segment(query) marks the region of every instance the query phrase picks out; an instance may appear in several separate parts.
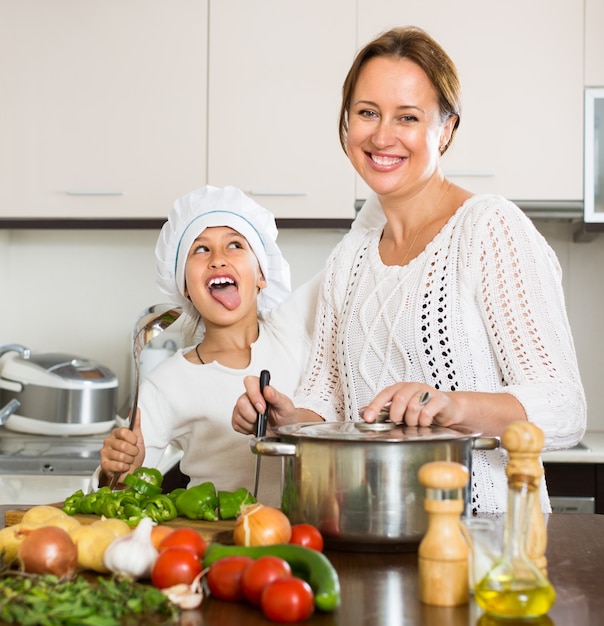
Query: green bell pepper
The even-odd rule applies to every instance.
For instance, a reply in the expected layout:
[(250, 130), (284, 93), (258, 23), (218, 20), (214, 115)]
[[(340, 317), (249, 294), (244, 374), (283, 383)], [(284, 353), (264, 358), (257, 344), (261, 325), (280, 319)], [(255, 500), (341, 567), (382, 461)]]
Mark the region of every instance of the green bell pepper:
[(246, 489), (242, 487), (233, 492), (227, 491), (218, 491), (219, 511), (220, 518), (224, 520), (233, 519), (237, 517), (243, 508), (257, 502), (256, 498)]
[(216, 510), (219, 504), (218, 498), (214, 484), (211, 482), (206, 482), (189, 488), (179, 495), (175, 503), (179, 515), (192, 519), (203, 519), (209, 521), (215, 521), (219, 519)]
[(82, 508), (80, 504), (82, 499), (85, 495), (81, 489), (79, 489), (71, 495), (65, 500), (63, 505), (62, 510), (69, 515), (75, 515), (81, 512), (80, 508)]
[(166, 494), (161, 494), (148, 500), (143, 511), (145, 516), (149, 517), (158, 524), (161, 524), (171, 520), (178, 516), (178, 512), (174, 503)]
[(132, 475), (150, 484), (161, 487), (163, 480), (163, 476), (160, 471), (155, 468), (139, 467), (132, 472)]
[(148, 481), (146, 481), (133, 473), (128, 475), (124, 478), (123, 483), (130, 487), (134, 491), (143, 496), (148, 497), (154, 497), (160, 494), (162, 490), (160, 486)]

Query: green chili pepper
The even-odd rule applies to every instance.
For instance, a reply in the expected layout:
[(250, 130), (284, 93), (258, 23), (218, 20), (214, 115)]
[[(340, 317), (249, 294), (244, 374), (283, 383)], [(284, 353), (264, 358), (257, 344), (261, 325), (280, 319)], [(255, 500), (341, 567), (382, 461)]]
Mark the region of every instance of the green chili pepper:
[(63, 505), (62, 510), (69, 515), (74, 515), (80, 513), (80, 503), (85, 494), (80, 488), (66, 499)]
[(173, 519), (179, 514), (174, 503), (166, 494), (161, 494), (148, 501), (144, 509), (144, 515), (150, 518), (158, 524), (164, 523)]
[(136, 492), (146, 497), (154, 497), (160, 494), (162, 490), (160, 486), (146, 481), (134, 474), (127, 475), (122, 482), (127, 485)]
[(161, 486), (163, 481), (163, 476), (160, 471), (154, 468), (143, 467), (139, 467), (133, 471), (132, 475), (146, 482), (156, 486)]
[(203, 519), (209, 521), (215, 521), (219, 519), (216, 510), (219, 504), (218, 498), (214, 484), (210, 482), (206, 482), (189, 488), (179, 495), (175, 502), (178, 513), (190, 519)]
[(232, 519), (237, 517), (243, 507), (253, 504), (257, 502), (256, 498), (246, 489), (242, 487), (233, 492), (227, 491), (218, 491), (219, 511), (220, 518), (224, 520)]

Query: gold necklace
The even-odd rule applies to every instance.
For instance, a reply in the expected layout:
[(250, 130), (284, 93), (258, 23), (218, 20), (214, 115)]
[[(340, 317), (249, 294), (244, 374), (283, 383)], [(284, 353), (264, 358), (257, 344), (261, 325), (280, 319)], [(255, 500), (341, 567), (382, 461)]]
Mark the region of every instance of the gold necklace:
[(417, 240), (419, 235), (427, 224), (429, 223), (433, 215), (440, 207), (448, 193), (452, 185), (449, 183), (446, 190), (445, 190), (436, 206), (430, 211), (428, 217), (416, 232), (409, 247), (408, 248), (399, 266), (404, 266)]

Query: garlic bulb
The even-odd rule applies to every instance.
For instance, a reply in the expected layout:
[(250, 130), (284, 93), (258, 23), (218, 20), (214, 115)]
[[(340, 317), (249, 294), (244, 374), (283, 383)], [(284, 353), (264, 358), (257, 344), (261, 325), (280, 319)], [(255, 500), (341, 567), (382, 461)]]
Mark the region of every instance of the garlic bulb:
[(143, 517), (133, 532), (115, 539), (107, 548), (104, 555), (104, 562), (107, 569), (116, 574), (134, 579), (143, 578), (149, 578), (158, 553), (151, 541), (151, 531), (155, 523), (149, 518)]

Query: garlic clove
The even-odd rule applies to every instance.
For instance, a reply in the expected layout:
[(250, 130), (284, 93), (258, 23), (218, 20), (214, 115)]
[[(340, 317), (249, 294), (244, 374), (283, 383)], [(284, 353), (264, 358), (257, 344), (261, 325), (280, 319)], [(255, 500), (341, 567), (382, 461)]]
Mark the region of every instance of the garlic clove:
[(169, 599), (173, 603), (183, 609), (193, 609), (199, 607), (203, 599), (203, 594), (199, 585), (195, 587), (184, 584), (179, 584), (169, 588), (163, 589), (161, 590)]

